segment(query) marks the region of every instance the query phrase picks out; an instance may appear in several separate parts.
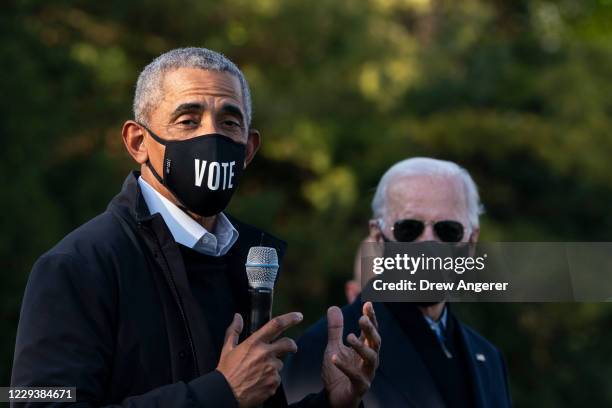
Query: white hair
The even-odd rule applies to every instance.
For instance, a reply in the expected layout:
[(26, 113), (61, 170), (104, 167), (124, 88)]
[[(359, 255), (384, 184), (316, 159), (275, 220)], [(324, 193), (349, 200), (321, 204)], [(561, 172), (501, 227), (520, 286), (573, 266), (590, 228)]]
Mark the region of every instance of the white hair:
[(404, 160), (397, 163), (387, 170), (380, 180), (372, 202), (373, 218), (383, 220), (385, 215), (386, 207), (387, 192), (390, 184), (397, 176), (446, 176), (456, 178), (461, 182), (466, 202), (467, 215), (471, 228), (477, 228), (479, 225), (479, 216), (484, 213), (484, 208), (480, 200), (478, 190), (476, 185), (469, 173), (463, 168), (453, 162), (423, 157), (417, 157)]
[(152, 109), (161, 99), (161, 92), (164, 76), (168, 72), (180, 68), (198, 68), (209, 71), (227, 72), (237, 77), (240, 82), (246, 118), (247, 127), (251, 125), (252, 114), (251, 97), (248, 83), (240, 69), (230, 60), (220, 53), (204, 48), (189, 47), (175, 49), (162, 54), (155, 59), (142, 70), (137, 80), (133, 103), (133, 114), (136, 121), (147, 124)]

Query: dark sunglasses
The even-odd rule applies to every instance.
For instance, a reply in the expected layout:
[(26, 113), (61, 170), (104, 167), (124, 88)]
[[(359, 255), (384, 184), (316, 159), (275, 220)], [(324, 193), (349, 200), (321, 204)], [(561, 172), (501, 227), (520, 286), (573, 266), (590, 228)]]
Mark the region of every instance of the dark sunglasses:
[[(413, 242), (422, 234), (425, 229), (425, 223), (422, 221), (414, 219), (403, 219), (395, 222), (392, 229), (395, 239), (399, 242)], [(451, 220), (444, 220), (433, 223), (433, 229), (436, 236), (443, 242), (459, 242), (463, 239), (464, 233), (464, 227), (460, 222)]]

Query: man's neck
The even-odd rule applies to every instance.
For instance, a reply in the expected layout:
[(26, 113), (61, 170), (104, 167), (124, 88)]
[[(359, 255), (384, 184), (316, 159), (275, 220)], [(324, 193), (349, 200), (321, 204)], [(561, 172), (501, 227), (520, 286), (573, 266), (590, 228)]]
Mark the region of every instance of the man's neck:
[[(175, 205), (180, 208), (182, 207), (172, 193), (154, 177), (149, 168), (145, 164), (141, 168), (141, 177), (160, 194), (163, 196)], [(208, 217), (201, 216), (190, 211), (185, 211), (188, 215), (201, 225), (209, 232), (214, 233), (217, 219), (217, 215), (215, 215)]]
[(187, 211), (187, 214), (201, 225), (209, 232), (214, 234), (214, 230), (216, 225), (217, 217), (217, 215), (209, 216), (211, 217), (206, 217), (200, 216), (191, 212), (192, 211)]
[(419, 308), (423, 314), (435, 321), (439, 320), (444, 310), (445, 304), (445, 302), (441, 302), (430, 306), (419, 306)]

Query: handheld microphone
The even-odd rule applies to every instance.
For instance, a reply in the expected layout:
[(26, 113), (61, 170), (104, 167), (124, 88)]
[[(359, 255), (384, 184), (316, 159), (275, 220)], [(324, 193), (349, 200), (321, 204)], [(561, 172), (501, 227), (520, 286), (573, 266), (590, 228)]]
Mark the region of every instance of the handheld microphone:
[(279, 266), (277, 253), (275, 249), (268, 247), (259, 246), (250, 248), (245, 266), (248, 280), (250, 300), (251, 305), (250, 310), (250, 316), (248, 324), (248, 335), (252, 334), (268, 322), (271, 318), (273, 291), (274, 284)]

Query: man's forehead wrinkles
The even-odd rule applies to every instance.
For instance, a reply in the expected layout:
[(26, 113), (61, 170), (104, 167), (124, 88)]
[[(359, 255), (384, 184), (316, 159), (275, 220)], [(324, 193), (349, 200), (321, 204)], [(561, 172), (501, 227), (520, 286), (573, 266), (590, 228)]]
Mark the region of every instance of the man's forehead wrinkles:
[(439, 221), (443, 219), (455, 219), (467, 222), (467, 208), (464, 201), (465, 195), (462, 189), (450, 180), (444, 180), (434, 185), (428, 182), (427, 177), (419, 178), (412, 178), (412, 183), (392, 183), (387, 193), (387, 206), (388, 216), (394, 220), (406, 218), (413, 218), (428, 221)]
[(232, 87), (222, 86), (213, 86), (191, 85), (175, 91), (175, 93), (179, 95), (188, 94), (196, 94), (216, 96), (226, 96), (238, 98), (240, 97), (240, 90)]
[(202, 103), (206, 103), (206, 100), (211, 97), (218, 98), (226, 98), (229, 100), (235, 101), (238, 105), (242, 106), (241, 97), (234, 90), (226, 89), (193, 88), (175, 91), (170, 95), (168, 95), (171, 99), (176, 100), (176, 104), (178, 105), (185, 102), (193, 101), (197, 101)]
[(239, 95), (241, 94), (241, 88), (239, 82), (232, 77), (228, 77), (215, 75), (211, 77), (206, 77), (185, 75), (181, 75), (178, 73), (169, 78), (167, 76), (166, 84), (167, 88), (177, 92), (188, 91), (222, 93), (229, 93)]
[[(178, 115), (190, 111), (229, 111), (226, 106), (234, 105), (243, 117), (246, 117), (245, 109), (241, 86), (238, 79), (228, 73), (187, 69), (180, 69), (175, 71), (168, 72), (164, 77), (160, 91), (161, 96), (157, 111), (156, 115), (163, 115), (157, 119), (165, 121), (172, 120)], [(190, 109), (181, 109), (180, 106), (197, 102), (201, 107), (194, 106)]]

